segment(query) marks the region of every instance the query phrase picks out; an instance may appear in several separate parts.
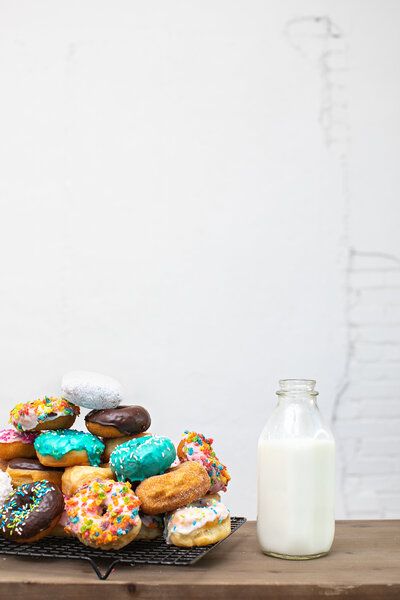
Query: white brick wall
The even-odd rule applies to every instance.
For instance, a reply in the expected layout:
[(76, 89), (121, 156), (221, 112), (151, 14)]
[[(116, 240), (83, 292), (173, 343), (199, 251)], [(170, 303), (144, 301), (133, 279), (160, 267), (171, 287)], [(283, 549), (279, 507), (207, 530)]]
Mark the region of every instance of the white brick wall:
[(343, 497), (345, 515), (350, 518), (395, 518), (400, 516), (400, 304), (400, 261), (389, 255), (367, 254), (352, 251), (348, 273), (348, 356), (346, 382), (335, 406), (333, 419), (335, 435), (338, 443), (338, 450), (340, 481)]

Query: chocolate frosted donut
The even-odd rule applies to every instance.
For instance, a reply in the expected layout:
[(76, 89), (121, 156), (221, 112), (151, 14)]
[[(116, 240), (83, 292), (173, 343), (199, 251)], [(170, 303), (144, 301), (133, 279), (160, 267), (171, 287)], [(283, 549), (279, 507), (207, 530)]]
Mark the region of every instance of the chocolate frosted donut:
[(16, 458), (8, 461), (8, 468), (22, 470), (48, 471), (54, 471), (63, 472), (63, 468), (51, 467), (46, 466), (41, 464), (38, 459), (34, 459)]
[(13, 488), (17, 487), (21, 485), (33, 483), (42, 480), (46, 480), (60, 487), (61, 487), (61, 480), (64, 470), (62, 467), (53, 467), (42, 465), (38, 460), (23, 458), (16, 458), (9, 461), (7, 468), (7, 472), (11, 477)]
[(0, 530), (4, 538), (17, 542), (31, 542), (46, 536), (57, 523), (64, 509), (64, 501), (61, 489), (45, 480), (18, 487), (8, 498), (3, 508), (0, 521)]
[(85, 420), (87, 428), (92, 434), (107, 438), (115, 438), (132, 435), (136, 435), (147, 431), (151, 424), (151, 420), (150, 415), (146, 409), (137, 405), (130, 406), (122, 405), (114, 409), (93, 410), (86, 415)]

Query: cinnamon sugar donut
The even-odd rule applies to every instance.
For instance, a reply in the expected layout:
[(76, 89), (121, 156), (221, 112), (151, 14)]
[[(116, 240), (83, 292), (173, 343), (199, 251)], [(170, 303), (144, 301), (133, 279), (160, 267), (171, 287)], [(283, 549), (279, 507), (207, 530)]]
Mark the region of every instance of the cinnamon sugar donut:
[(210, 484), (210, 479), (204, 467), (195, 462), (187, 462), (170, 469), (166, 474), (151, 477), (141, 482), (136, 489), (135, 493), (141, 501), (142, 509), (146, 514), (155, 515), (171, 511), (202, 498), (208, 491)]

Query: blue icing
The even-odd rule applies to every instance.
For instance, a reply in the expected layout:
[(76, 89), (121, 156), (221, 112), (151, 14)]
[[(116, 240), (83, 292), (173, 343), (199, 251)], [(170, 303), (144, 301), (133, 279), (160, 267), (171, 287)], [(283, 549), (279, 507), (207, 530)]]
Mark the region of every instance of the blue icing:
[(159, 436), (145, 436), (132, 439), (127, 442), (120, 445), (112, 452), (110, 459), (110, 466), (119, 481), (141, 481), (152, 476), (162, 474), (172, 464), (176, 457), (176, 452), (173, 443), (168, 438)]
[(86, 451), (90, 464), (97, 467), (100, 463), (100, 459), (105, 447), (103, 443), (98, 438), (92, 434), (69, 429), (64, 430), (60, 429), (46, 432), (38, 436), (34, 442), (34, 446), (37, 452), (43, 456), (48, 454), (58, 460), (71, 451)]

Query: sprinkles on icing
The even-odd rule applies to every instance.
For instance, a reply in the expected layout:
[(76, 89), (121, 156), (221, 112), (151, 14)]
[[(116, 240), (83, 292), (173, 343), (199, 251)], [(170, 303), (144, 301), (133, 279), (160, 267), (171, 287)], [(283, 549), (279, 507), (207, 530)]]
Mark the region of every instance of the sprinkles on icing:
[(164, 532), (167, 543), (170, 543), (170, 535), (175, 532), (181, 534), (186, 535), (196, 530), (201, 528), (208, 523), (214, 523), (214, 521), (220, 524), (223, 521), (229, 516), (229, 511), (218, 497), (206, 497), (200, 500), (189, 504), (186, 507), (180, 508), (166, 515), (165, 528)]
[(84, 538), (97, 545), (111, 544), (130, 531), (139, 521), (138, 513), (140, 502), (133, 492), (129, 482), (122, 483), (111, 480), (94, 480), (90, 484), (79, 489), (75, 495), (66, 501), (66, 509), (69, 521), (66, 530), (74, 535)]
[(17, 442), (20, 443), (33, 444), (36, 438), (39, 434), (39, 432), (21, 432), (14, 429), (2, 429), (0, 432), (0, 443), (13, 443)]
[(37, 452), (43, 456), (48, 455), (52, 456), (57, 460), (61, 458), (70, 451), (86, 451), (90, 462), (92, 466), (98, 466), (101, 460), (101, 456), (105, 447), (103, 443), (95, 436), (89, 433), (68, 429), (62, 429), (45, 432), (39, 435), (35, 441), (34, 446)]
[[(80, 411), (79, 407), (73, 404), (64, 398), (45, 397), (44, 399), (40, 399), (30, 402), (17, 404), (10, 412), (10, 423), (21, 432), (27, 429), (32, 429), (38, 424), (47, 420), (52, 420), (61, 416), (66, 416), (79, 415)], [(29, 426), (25, 425), (29, 422)]]
[[(5, 533), (6, 531), (11, 537), (14, 533), (18, 536), (23, 535), (23, 530), (29, 516), (39, 505), (43, 497), (49, 492), (55, 489), (47, 480), (42, 480), (32, 484), (24, 484), (16, 489), (5, 503), (2, 510), (2, 517), (0, 517), (0, 530)], [(16, 499), (19, 496), (25, 497), (29, 489), (30, 496), (25, 503), (20, 506)], [(5, 517), (7, 512), (7, 520)]]
[(196, 461), (203, 465), (206, 469), (211, 481), (211, 485), (209, 493), (215, 493), (219, 491), (226, 491), (227, 485), (231, 478), (225, 466), (218, 460), (212, 447), (213, 439), (209, 438), (207, 439), (204, 435), (194, 432), (185, 431), (182, 437), (184, 442), (182, 450), (185, 456), (187, 461)]
[(176, 452), (172, 441), (165, 437), (150, 435), (132, 439), (125, 443), (121, 444), (115, 448), (110, 457), (110, 466), (119, 481), (129, 480), (132, 481), (142, 481), (152, 476), (164, 473), (170, 466), (176, 458)]

